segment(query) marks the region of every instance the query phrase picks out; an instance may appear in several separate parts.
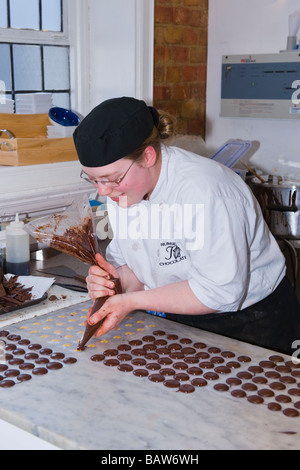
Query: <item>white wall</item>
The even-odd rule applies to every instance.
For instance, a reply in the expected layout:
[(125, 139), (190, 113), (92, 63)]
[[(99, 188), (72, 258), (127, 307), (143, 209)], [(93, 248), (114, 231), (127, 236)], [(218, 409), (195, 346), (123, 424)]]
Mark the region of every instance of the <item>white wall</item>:
[(73, 106), (84, 116), (100, 103), (109, 98), (120, 96), (133, 96), (146, 101), (151, 105), (153, 98), (153, 60), (154, 38), (154, 0), (70, 0), (74, 2), (70, 22), (73, 47), (73, 60), (76, 76), (73, 82)]
[(135, 0), (91, 0), (90, 3), (90, 38), (91, 42), (90, 57), (90, 84), (92, 92), (91, 99), (91, 106), (94, 107), (104, 100), (112, 97), (125, 95), (130, 96), (135, 96)]
[(300, 179), (300, 121), (248, 119), (244, 118), (220, 118), (221, 75), (221, 67), (222, 55), (233, 54), (277, 53), (281, 50), (286, 48), (288, 32), (288, 19), (289, 15), (300, 8), (300, 0), (209, 0), (208, 76), (207, 99), (207, 129), (206, 142), (211, 151), (215, 150), (230, 138), (247, 139), (260, 142), (260, 148), (250, 159), (250, 164), (268, 173), (277, 172), (284, 175), (296, 175)]

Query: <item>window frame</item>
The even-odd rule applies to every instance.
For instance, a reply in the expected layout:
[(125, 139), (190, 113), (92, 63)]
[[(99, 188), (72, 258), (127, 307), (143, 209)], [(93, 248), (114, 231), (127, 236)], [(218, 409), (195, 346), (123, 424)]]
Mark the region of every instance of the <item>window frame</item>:
[[(63, 0), (62, 4), (63, 8), (62, 16), (63, 16), (63, 32), (49, 31), (43, 31), (22, 29), (6, 28), (0, 28), (0, 43), (6, 43), (31, 44), (45, 45), (49, 44), (54, 45), (65, 45), (70, 46), (69, 21), (69, 0)], [(55, 44), (52, 42), (55, 41)]]
[[(64, 47), (69, 49), (69, 61), (68, 65), (69, 71), (70, 81), (68, 89), (57, 90), (57, 94), (66, 93), (69, 97), (69, 102), (72, 106), (72, 73), (71, 54), (70, 33), (69, 16), (70, 0), (62, 0), (62, 31), (46, 31), (10, 28), (0, 28), (0, 44), (8, 44), (10, 47), (10, 53), (12, 58), (12, 48), (19, 45), (30, 46), (36, 46), (40, 48), (42, 67), (43, 69), (43, 48), (48, 46), (51, 47)], [(11, 93), (9, 91), (5, 94), (12, 95), (14, 100), (16, 95), (20, 95), (26, 93), (34, 93), (34, 90), (19, 90), (13, 89)], [(42, 69), (42, 77), (43, 89), (41, 90), (37, 90), (36, 93), (47, 92), (44, 88), (44, 73)], [(12, 76), (14, 75), (13, 64), (11, 64), (12, 70)]]

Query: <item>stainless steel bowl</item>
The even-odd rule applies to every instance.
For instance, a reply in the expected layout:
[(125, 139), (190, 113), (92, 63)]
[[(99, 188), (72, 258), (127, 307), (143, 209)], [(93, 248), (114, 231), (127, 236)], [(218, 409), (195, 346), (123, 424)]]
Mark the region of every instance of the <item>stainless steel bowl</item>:
[(262, 176), (266, 183), (263, 183), (256, 178), (252, 178), (250, 186), (262, 209), (264, 217), (271, 231), (275, 236), (288, 239), (300, 239), (300, 181), (280, 177), (272, 176)]

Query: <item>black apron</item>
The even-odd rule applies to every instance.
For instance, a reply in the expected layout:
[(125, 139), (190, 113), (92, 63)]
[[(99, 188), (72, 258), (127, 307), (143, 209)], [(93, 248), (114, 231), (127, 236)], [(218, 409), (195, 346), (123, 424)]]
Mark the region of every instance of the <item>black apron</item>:
[(269, 296), (263, 300), (243, 310), (236, 312), (217, 313), (202, 315), (188, 315), (166, 314), (167, 319), (208, 331), (258, 346), (289, 355), (292, 355), (300, 347), (295, 345), (295, 341), (300, 342), (300, 306), (293, 288), (287, 277), (285, 277), (275, 291)]

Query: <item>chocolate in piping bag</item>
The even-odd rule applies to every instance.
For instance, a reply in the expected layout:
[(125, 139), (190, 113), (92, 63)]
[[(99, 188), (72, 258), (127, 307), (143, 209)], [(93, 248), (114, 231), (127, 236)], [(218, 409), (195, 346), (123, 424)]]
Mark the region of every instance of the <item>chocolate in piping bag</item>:
[[(105, 320), (105, 318), (102, 320), (94, 325), (89, 325), (89, 323), (87, 323), (86, 329), (84, 334), (79, 344), (77, 349), (80, 351), (84, 350), (86, 345), (88, 342), (95, 334), (101, 326)], [(101, 309), (101, 308), (109, 297), (110, 296), (106, 296), (101, 298), (100, 298), (95, 301), (91, 314), (91, 316)], [(120, 280), (115, 278), (111, 278), (111, 281), (115, 283), (115, 290), (116, 294), (121, 294), (122, 292), (120, 281)]]
[[(25, 226), (26, 230), (38, 241), (61, 252), (71, 255), (90, 265), (98, 265), (95, 257), (100, 251), (98, 245), (98, 240), (95, 231), (93, 216), (88, 197), (84, 197), (74, 201), (62, 214), (55, 214), (34, 220)], [(100, 327), (103, 321), (99, 324), (91, 326), (87, 325), (85, 334), (80, 342), (78, 349), (83, 350), (86, 344)], [(96, 299), (91, 315), (98, 311), (107, 299), (107, 297)], [(115, 284), (115, 289), (117, 294), (121, 293), (121, 287), (119, 279), (112, 279)]]

